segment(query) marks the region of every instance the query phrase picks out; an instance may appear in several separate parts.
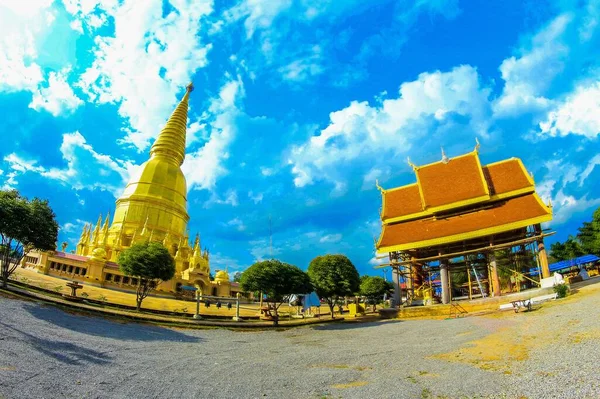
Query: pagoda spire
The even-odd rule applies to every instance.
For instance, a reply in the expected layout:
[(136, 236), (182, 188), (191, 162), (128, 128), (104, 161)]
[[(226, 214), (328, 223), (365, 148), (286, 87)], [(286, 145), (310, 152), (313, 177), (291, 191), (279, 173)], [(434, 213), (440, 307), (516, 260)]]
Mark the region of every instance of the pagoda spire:
[(84, 244), (86, 240), (86, 237), (88, 233), (88, 227), (87, 223), (86, 223), (83, 228), (83, 230), (79, 240), (79, 244)]
[(106, 245), (108, 240), (109, 221), (110, 217), (110, 213), (108, 213), (105, 220), (104, 224), (102, 228), (102, 236), (103, 244)]
[(100, 230), (101, 228), (102, 219), (102, 215), (100, 214), (95, 228), (93, 232), (93, 243), (95, 244), (98, 242)]
[(156, 140), (152, 146), (150, 152), (151, 157), (160, 156), (180, 166), (183, 162), (185, 155), (186, 134), (188, 107), (188, 100), (190, 94), (194, 88), (191, 82), (186, 88), (186, 92), (182, 99), (172, 114)]

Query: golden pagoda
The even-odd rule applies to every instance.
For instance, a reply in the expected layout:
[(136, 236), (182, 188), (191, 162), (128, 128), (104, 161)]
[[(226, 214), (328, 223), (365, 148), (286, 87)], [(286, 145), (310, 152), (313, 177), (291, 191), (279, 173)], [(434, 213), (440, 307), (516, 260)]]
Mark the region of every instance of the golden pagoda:
[(181, 292), (182, 286), (195, 286), (205, 294), (221, 296), (235, 296), (238, 284), (230, 283), (228, 273), (220, 273), (215, 281), (210, 281), (209, 250), (201, 247), (198, 233), (193, 244), (189, 244), (186, 180), (181, 168), (184, 161), (189, 97), (194, 88), (190, 82), (185, 94), (150, 149), (150, 157), (131, 178), (120, 197), (116, 200), (116, 208), (111, 223), (109, 214), (104, 218), (100, 215), (95, 225), (88, 224), (84, 226), (74, 254), (59, 252), (43, 252), (32, 254), (30, 265), (42, 272), (97, 283), (103, 286), (134, 289), (138, 281), (121, 273), (116, 262), (121, 252), (136, 243), (144, 241), (161, 242), (174, 258), (176, 266), (175, 278), (160, 284), (157, 290), (176, 294)]

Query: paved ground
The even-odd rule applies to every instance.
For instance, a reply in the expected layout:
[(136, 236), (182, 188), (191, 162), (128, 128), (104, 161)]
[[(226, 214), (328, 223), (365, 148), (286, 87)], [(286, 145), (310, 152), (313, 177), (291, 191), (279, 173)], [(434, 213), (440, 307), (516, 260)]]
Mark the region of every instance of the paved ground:
[(15, 398), (318, 398), (326, 397), (361, 398), (495, 397), (502, 398), (600, 398), (600, 380), (598, 373), (600, 326), (600, 283), (581, 288), (576, 295), (528, 313), (508, 312), (496, 315), (447, 320), (390, 321), (377, 323), (315, 326), (284, 331), (238, 332), (223, 330), (178, 330), (132, 323), (121, 324), (99, 318), (81, 316), (31, 302), (0, 297), (0, 396)]

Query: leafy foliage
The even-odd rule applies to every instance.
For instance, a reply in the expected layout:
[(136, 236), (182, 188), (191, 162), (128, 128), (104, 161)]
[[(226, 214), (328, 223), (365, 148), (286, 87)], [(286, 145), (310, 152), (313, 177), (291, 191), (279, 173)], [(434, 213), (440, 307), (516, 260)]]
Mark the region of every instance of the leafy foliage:
[(593, 214), (591, 222), (584, 222), (582, 226), (578, 230), (577, 236), (581, 244), (582, 249), (585, 254), (592, 254), (600, 256), (600, 207)]
[(568, 292), (568, 287), (566, 284), (562, 283), (554, 286), (554, 290), (557, 294), (557, 298), (565, 298)]
[(552, 244), (550, 254), (552, 257), (558, 261), (573, 259), (580, 256), (584, 255), (585, 253), (577, 237), (570, 236), (564, 243), (558, 242)]
[(239, 283), (241, 279), (242, 274), (243, 273), (238, 271), (233, 274), (233, 282)]
[(360, 287), (360, 278), (357, 269), (345, 255), (332, 255), (318, 256), (312, 260), (308, 268), (308, 273), (318, 295), (326, 300), (330, 308), (332, 318), (334, 317), (333, 310), (337, 298), (354, 294), (358, 292)]
[(592, 254), (600, 256), (600, 207), (593, 214), (591, 222), (583, 222), (583, 225), (578, 229), (578, 233), (575, 237), (571, 236), (564, 242), (557, 242), (551, 245), (550, 256), (557, 261), (572, 259), (587, 254)]
[(243, 291), (248, 292), (261, 292), (267, 296), (266, 302), (273, 305), (275, 316), (274, 324), (277, 324), (277, 310), (286, 297), (292, 294), (305, 294), (311, 292), (313, 288), (310, 279), (307, 274), (297, 267), (274, 259), (255, 263), (242, 273), (240, 280), (240, 286)]
[(8, 278), (14, 271), (27, 253), (33, 249), (42, 250), (54, 250), (58, 233), (58, 225), (55, 219), (55, 215), (47, 201), (35, 198), (31, 201), (21, 195), (15, 190), (6, 191), (2, 190), (0, 194), (0, 258), (2, 281), (3, 286), (6, 287)]
[(378, 276), (363, 276), (360, 281), (359, 291), (361, 295), (367, 297), (368, 300), (374, 304), (380, 301), (385, 293), (393, 289), (393, 285), (387, 282), (382, 278)]
[(118, 263), (121, 271), (126, 275), (135, 277), (139, 280), (136, 292), (137, 300), (137, 309), (141, 309), (141, 304), (143, 300), (149, 293), (153, 289), (162, 281), (170, 280), (175, 275), (175, 263), (168, 250), (161, 243), (155, 242), (144, 242), (135, 244), (126, 250), (119, 256)]

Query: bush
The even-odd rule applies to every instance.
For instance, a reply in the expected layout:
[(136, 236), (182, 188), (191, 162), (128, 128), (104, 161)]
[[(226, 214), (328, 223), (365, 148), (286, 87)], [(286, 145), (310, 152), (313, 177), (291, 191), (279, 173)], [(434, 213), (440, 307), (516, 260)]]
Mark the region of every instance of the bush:
[(557, 295), (557, 298), (563, 298), (567, 296), (568, 290), (569, 289), (567, 285), (563, 283), (562, 283), (554, 286), (554, 290)]

